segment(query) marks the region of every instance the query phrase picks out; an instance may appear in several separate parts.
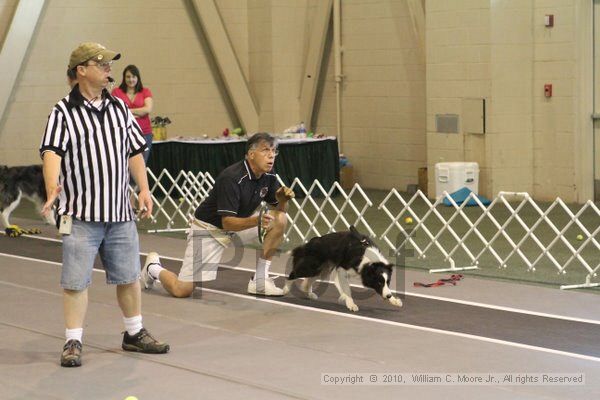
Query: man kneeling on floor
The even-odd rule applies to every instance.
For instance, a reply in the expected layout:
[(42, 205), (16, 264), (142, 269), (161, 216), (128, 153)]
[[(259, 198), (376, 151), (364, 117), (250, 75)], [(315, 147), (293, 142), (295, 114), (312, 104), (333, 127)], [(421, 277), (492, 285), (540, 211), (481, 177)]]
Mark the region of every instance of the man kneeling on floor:
[(231, 245), (241, 247), (246, 244), (257, 242), (258, 234), (259, 215), (256, 211), (263, 200), (270, 205), (271, 209), (263, 215), (262, 226), (266, 227), (266, 235), (263, 242), (262, 254), (257, 263), (255, 277), (248, 282), (248, 293), (269, 296), (282, 296), (283, 292), (268, 275), (272, 257), (281, 243), (286, 225), (286, 210), (288, 200), (295, 196), (290, 188), (280, 186), (275, 175), (271, 172), (278, 152), (275, 138), (266, 133), (257, 133), (248, 140), (245, 159), (230, 166), (220, 173), (213, 188), (206, 199), (195, 212), (195, 219), (188, 234), (187, 245), (183, 263), (178, 276), (163, 268), (157, 253), (148, 254), (141, 276), (144, 287), (149, 290), (156, 280), (160, 280), (164, 289), (174, 297), (189, 297), (194, 290), (195, 282), (214, 280), (225, 248)]

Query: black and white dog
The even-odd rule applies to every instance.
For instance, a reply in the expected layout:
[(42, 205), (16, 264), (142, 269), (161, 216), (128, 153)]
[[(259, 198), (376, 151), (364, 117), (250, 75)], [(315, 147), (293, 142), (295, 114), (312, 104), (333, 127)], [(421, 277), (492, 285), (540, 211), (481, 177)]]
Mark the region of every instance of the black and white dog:
[(293, 266), (284, 289), (284, 294), (289, 293), (294, 281), (300, 278), (306, 278), (301, 287), (309, 299), (316, 299), (317, 295), (312, 290), (312, 286), (316, 279), (329, 273), (333, 276), (334, 283), (340, 294), (339, 302), (344, 303), (349, 310), (358, 311), (358, 306), (353, 302), (348, 276), (353, 274), (360, 275), (363, 286), (374, 290), (381, 296), (395, 306), (402, 307), (402, 301), (394, 296), (389, 287), (391, 281), (393, 266), (383, 256), (377, 247), (370, 238), (358, 232), (355, 227), (351, 226), (349, 231), (336, 232), (313, 238), (307, 243), (292, 250)]
[[(46, 193), (42, 169), (42, 165), (34, 165), (30, 166), (16, 166), (14, 167), (0, 166), (0, 222), (4, 230), (10, 226), (9, 216), (19, 204), (22, 198), (24, 197), (32, 201), (36, 206), (38, 212), (40, 212), (46, 200)], [(48, 217), (43, 217), (48, 224), (56, 225), (53, 213), (49, 213)]]

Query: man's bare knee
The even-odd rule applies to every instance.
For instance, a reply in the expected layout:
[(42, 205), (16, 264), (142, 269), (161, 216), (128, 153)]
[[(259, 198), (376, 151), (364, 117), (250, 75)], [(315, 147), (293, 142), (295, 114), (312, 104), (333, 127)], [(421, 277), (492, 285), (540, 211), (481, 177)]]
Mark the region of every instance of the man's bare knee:
[(194, 283), (192, 282), (187, 282), (177, 281), (177, 285), (174, 287), (172, 292), (171, 293), (173, 297), (179, 298), (183, 298), (190, 297), (194, 289)]

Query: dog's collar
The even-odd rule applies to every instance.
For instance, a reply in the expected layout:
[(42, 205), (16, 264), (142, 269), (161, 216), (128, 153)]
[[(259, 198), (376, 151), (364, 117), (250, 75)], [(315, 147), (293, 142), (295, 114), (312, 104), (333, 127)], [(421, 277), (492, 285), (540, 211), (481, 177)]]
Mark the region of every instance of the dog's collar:
[[(77, 83), (73, 88), (69, 94), (68, 104), (71, 108), (76, 107), (83, 106), (85, 103), (85, 99), (81, 93), (79, 89), (79, 85)], [(103, 89), (101, 94), (102, 100), (107, 99), (111, 102), (116, 102), (117, 100), (109, 93), (107, 89)]]

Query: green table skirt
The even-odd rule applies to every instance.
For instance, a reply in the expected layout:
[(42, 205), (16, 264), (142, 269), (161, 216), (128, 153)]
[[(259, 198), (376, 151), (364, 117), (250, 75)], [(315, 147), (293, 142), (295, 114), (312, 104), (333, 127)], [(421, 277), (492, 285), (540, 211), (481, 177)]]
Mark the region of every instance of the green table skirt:
[[(186, 142), (167, 141), (163, 142), (155, 142), (152, 147), (148, 167), (156, 174), (160, 173), (163, 169), (167, 169), (173, 176), (182, 170), (196, 172), (209, 172), (215, 179), (224, 168), (244, 158), (246, 142), (211, 143), (201, 142)], [(339, 178), (340, 171), (337, 139), (328, 139), (293, 143), (280, 142), (279, 147), (280, 152), (275, 163), (275, 171), (287, 185), (291, 185), (292, 181), (297, 177), (307, 189), (315, 179), (319, 181), (327, 191)], [(297, 190), (296, 195), (302, 195)]]

